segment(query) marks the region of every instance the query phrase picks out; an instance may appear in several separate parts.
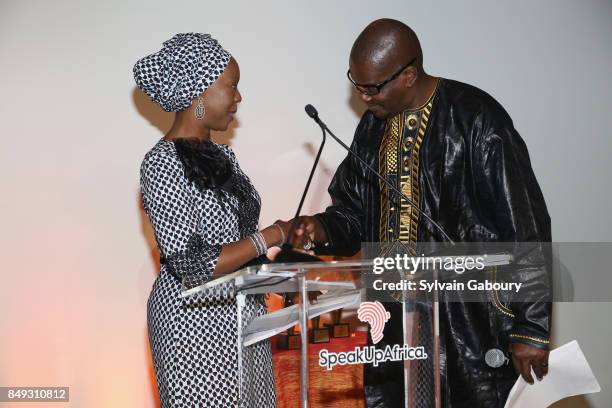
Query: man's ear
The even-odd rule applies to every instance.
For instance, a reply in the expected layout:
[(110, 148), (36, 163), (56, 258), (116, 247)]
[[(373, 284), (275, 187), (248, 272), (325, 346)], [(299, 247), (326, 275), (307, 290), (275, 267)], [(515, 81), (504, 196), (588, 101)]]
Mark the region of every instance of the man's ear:
[(413, 86), (418, 78), (418, 70), (414, 67), (410, 67), (406, 68), (406, 69), (401, 75), (404, 87), (409, 88)]

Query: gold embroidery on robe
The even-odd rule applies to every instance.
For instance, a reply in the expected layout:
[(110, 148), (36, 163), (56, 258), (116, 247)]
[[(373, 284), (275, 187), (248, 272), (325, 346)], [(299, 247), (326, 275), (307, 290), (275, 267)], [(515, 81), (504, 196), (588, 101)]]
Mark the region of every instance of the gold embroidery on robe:
[[(387, 120), (384, 134), (379, 149), (379, 172), (405, 194), (415, 206), (421, 207), (421, 202), (419, 180), (419, 159), (420, 149), (424, 140), (436, 92), (434, 91), (428, 102), (421, 108), (417, 110), (407, 110)], [(418, 233), (419, 214), (405, 198), (398, 199), (393, 191), (389, 190), (384, 183), (380, 181), (380, 221), (379, 240), (381, 244), (381, 252), (386, 254), (390, 244), (399, 241), (407, 247), (411, 255), (416, 255), (416, 248)]]

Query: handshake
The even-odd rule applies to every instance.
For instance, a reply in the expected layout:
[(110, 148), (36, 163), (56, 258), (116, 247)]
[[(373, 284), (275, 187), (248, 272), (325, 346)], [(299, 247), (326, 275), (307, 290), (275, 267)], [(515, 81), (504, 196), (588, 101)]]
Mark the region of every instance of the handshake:
[(285, 249), (291, 248), (296, 251), (313, 255), (315, 247), (327, 244), (328, 240), (327, 234), (320, 221), (314, 216), (300, 216), (291, 220), (287, 221), (278, 220), (268, 228), (276, 228), (280, 236), (276, 242), (279, 242), (279, 246)]

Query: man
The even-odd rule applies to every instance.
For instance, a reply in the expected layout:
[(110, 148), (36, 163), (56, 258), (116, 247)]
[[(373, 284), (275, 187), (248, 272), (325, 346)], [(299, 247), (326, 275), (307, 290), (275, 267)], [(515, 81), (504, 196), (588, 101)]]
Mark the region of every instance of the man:
[[(360, 93), (368, 108), (358, 125), (351, 149), (405, 194), (422, 212), (435, 220), (454, 241), (475, 242), (550, 242), (550, 222), (543, 196), (532, 171), (526, 147), (505, 110), (488, 94), (470, 85), (428, 75), (423, 68), (423, 55), (417, 36), (409, 27), (398, 21), (383, 19), (372, 22), (356, 39), (350, 54), (348, 77)], [(532, 384), (531, 368), (540, 380), (547, 372), (551, 309), (549, 301), (549, 259), (536, 243), (536, 250), (528, 255), (532, 266), (520, 271), (518, 278), (533, 290), (529, 302), (466, 302), (442, 303), (440, 309), (442, 343), (443, 405), (455, 407), (502, 407), (518, 374)], [(324, 213), (303, 217), (293, 239), (294, 244), (312, 240), (318, 253), (351, 255), (359, 251), (361, 242), (400, 242), (410, 249), (420, 242), (445, 241), (444, 234), (404, 198), (398, 197), (382, 183), (359, 161), (348, 155), (339, 167), (329, 188), (333, 203)], [(365, 366), (365, 388), (368, 407), (403, 407), (403, 366), (388, 364), (382, 368)], [(494, 347), (504, 348), (512, 353), (512, 366), (492, 368), (485, 364), (485, 352)], [(386, 342), (401, 343), (401, 320), (396, 306), (384, 334)]]

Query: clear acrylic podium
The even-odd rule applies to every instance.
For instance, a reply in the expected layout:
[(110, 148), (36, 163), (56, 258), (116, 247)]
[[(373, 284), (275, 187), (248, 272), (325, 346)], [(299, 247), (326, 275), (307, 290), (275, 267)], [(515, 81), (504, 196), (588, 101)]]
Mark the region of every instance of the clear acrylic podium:
[[(357, 309), (362, 302), (376, 299), (366, 299), (368, 280), (372, 278), (373, 260), (274, 264), (252, 266), (202, 282), (189, 279), (183, 281), (182, 297), (187, 297), (226, 282), (234, 282), (238, 313), (238, 338), (239, 350), (280, 333), (296, 325), (300, 326), (301, 346), (300, 371), (300, 407), (309, 407), (308, 392), (309, 383), (308, 372), (308, 320), (338, 309)], [(404, 360), (404, 395), (405, 407), (441, 407), (439, 301), (437, 290), (425, 298), (414, 296), (405, 290), (400, 292), (398, 301), (402, 306), (403, 345), (419, 345), (425, 348), (429, 357), (425, 360)], [(242, 321), (242, 308), (245, 303), (245, 296), (257, 294), (296, 292), (300, 294), (299, 303), (248, 321)], [(512, 255), (488, 255), (485, 267), (505, 265), (511, 262)], [(238, 359), (239, 384), (243, 384), (243, 363), (240, 351)], [(321, 292), (314, 304), (309, 301), (309, 292)], [(444, 277), (437, 277), (435, 270), (432, 277), (443, 281)], [(417, 274), (406, 278), (416, 280)], [(240, 401), (242, 390), (238, 390)]]

